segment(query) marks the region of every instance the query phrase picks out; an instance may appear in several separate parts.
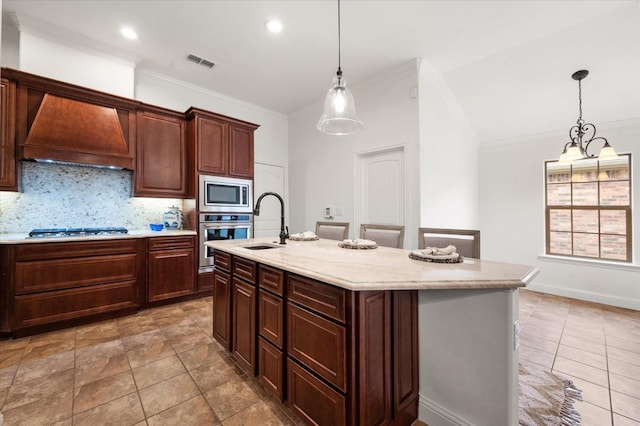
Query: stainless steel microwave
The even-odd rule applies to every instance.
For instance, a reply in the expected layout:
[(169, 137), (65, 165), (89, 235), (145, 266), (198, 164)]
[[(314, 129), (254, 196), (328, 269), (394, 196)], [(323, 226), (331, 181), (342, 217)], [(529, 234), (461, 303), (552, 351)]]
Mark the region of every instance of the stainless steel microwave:
[(253, 209), (253, 193), (252, 180), (213, 176), (199, 175), (199, 212), (247, 213), (252, 213)]

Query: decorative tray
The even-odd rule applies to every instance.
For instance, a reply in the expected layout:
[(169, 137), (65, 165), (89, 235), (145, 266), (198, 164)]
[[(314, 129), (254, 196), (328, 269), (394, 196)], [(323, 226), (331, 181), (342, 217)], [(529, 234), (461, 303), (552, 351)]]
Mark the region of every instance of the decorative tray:
[(339, 247), (349, 249), (360, 249), (362, 250), (375, 249), (379, 247), (375, 241), (368, 240), (368, 242), (364, 242), (356, 240), (344, 240), (338, 244)]
[(408, 256), (412, 259), (426, 262), (439, 263), (461, 263), (464, 261), (464, 257), (461, 254), (456, 257), (446, 256), (432, 256), (426, 255), (428, 256), (418, 254), (414, 252), (410, 252)]
[(308, 236), (310, 237), (302, 236), (290, 235), (289, 238), (289, 240), (294, 241), (314, 241), (319, 240), (319, 237), (317, 236)]

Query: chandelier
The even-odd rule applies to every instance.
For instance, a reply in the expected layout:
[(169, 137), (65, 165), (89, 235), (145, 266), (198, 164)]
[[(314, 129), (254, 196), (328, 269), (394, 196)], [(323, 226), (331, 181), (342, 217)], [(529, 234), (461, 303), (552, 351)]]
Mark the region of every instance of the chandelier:
[(593, 154), (589, 153), (589, 147), (592, 142), (597, 141), (603, 141), (604, 143), (597, 158), (600, 159), (615, 158), (618, 156), (605, 137), (596, 137), (596, 128), (593, 124), (585, 122), (582, 117), (582, 99), (581, 82), (588, 74), (588, 70), (579, 70), (572, 74), (572, 79), (577, 80), (579, 88), (579, 117), (575, 125), (569, 129), (569, 133), (570, 141), (565, 144), (564, 149), (558, 161), (561, 163), (570, 163), (576, 160), (587, 159), (597, 157)]

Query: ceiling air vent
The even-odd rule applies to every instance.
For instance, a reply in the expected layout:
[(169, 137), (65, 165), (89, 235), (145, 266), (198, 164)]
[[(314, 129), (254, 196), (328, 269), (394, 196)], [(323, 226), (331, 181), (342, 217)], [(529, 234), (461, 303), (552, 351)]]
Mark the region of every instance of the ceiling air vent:
[(211, 61), (207, 60), (195, 55), (191, 54), (189, 54), (186, 59), (197, 64), (201, 65), (210, 69), (214, 67), (215, 63)]

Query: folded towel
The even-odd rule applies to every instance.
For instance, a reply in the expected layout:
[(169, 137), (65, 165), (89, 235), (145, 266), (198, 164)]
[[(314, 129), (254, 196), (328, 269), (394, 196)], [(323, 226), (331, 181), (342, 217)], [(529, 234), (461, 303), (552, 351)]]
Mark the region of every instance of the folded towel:
[(377, 244), (375, 241), (367, 239), (345, 239), (344, 241), (343, 239), (343, 244), (351, 246), (376, 246)]
[(426, 247), (425, 249), (421, 251), (421, 254), (425, 255), (442, 256), (448, 256), (452, 255), (457, 254), (457, 250), (455, 246), (451, 245), (448, 246), (444, 248), (430, 247)]
[(312, 231), (304, 231), (306, 232), (292, 234), (291, 233), (290, 238), (294, 238), (309, 239), (317, 238), (316, 234)]

